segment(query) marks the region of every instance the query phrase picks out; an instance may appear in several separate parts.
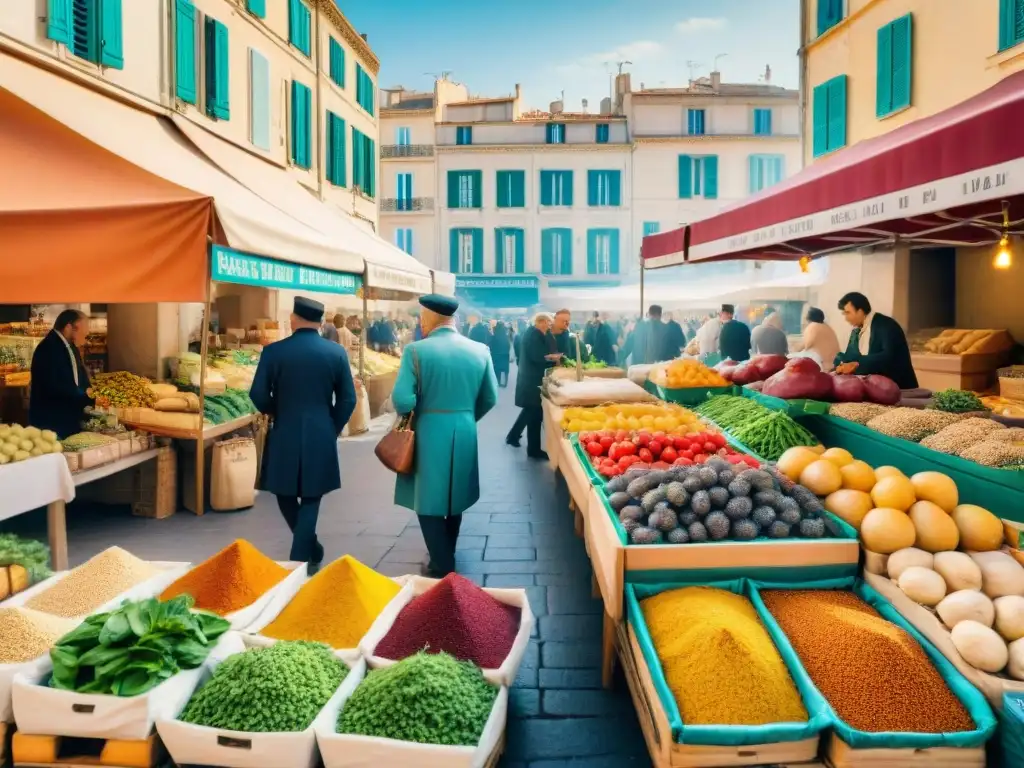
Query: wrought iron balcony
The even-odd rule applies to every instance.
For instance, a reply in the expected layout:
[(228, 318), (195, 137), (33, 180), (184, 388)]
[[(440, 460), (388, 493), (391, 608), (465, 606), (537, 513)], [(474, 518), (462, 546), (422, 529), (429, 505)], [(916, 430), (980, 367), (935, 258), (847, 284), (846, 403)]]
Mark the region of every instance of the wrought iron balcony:
[(434, 210), (434, 197), (414, 197), (412, 198), (382, 198), (380, 208), (381, 212), (429, 212)]
[(410, 144), (408, 145), (383, 145), (380, 147), (382, 159), (397, 158), (417, 158), (421, 157), (425, 158), (434, 156), (434, 146), (427, 144)]

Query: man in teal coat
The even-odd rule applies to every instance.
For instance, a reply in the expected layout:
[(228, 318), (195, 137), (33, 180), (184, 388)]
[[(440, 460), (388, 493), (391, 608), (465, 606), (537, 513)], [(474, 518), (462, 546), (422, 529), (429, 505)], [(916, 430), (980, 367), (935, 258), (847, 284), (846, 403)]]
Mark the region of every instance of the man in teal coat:
[(413, 474), (396, 476), (395, 503), (416, 511), (430, 558), (423, 568), (424, 576), (441, 577), (455, 571), (455, 553), (462, 513), (480, 498), (477, 434), (477, 423), (497, 402), (497, 383), (489, 348), (458, 333), (452, 318), (458, 308), (457, 300), (440, 295), (426, 295), (419, 300), (423, 308), (420, 320), (425, 338), (405, 347), (391, 399), (398, 414), (414, 413), (415, 449), (415, 466)]

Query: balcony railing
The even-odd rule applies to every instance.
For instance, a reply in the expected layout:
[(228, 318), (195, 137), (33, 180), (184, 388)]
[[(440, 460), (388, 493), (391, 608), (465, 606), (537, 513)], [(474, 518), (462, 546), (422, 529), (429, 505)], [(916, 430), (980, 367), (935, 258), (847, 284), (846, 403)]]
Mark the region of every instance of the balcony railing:
[(414, 197), (412, 198), (382, 198), (380, 212), (429, 212), (434, 210), (434, 197)]
[(383, 145), (380, 147), (382, 159), (395, 158), (407, 158), (432, 157), (434, 154), (434, 146), (427, 144), (411, 144), (407, 145)]

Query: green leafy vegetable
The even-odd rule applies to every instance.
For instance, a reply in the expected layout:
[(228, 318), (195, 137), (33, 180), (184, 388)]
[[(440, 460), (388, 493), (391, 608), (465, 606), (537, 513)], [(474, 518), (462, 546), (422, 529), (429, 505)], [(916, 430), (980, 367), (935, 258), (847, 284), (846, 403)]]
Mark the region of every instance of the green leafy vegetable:
[(988, 410), (978, 396), (972, 392), (950, 388), (933, 394), (933, 407), (937, 410), (952, 413), (961, 413), (983, 411)]
[(48, 567), (50, 556), (49, 548), (40, 542), (21, 538), (13, 534), (0, 534), (0, 566), (17, 565), (25, 568), (32, 583), (36, 583), (50, 576), (51, 572)]

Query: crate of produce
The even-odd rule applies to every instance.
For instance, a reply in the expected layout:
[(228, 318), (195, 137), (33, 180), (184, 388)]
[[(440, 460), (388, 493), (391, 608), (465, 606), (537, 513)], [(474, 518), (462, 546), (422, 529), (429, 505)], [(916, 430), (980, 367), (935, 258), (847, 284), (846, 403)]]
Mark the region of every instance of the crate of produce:
[(1024, 401), (1024, 366), (1019, 365), (1002, 368), (997, 370), (1000, 396), (1009, 400)]
[(738, 388), (731, 385), (719, 387), (701, 387), (671, 388), (657, 384), (649, 379), (643, 384), (646, 390), (663, 401), (686, 406), (696, 405), (716, 395), (731, 394), (738, 394)]
[(137, 470), (137, 491), (131, 505), (131, 513), (136, 516), (157, 519), (164, 519), (175, 514), (178, 506), (177, 483), (177, 453), (172, 446), (158, 448), (156, 457), (151, 461), (145, 462)]
[(750, 398), (772, 410), (785, 412), (794, 417), (810, 415), (818, 415), (828, 413), (830, 407), (829, 403), (815, 400), (803, 399), (785, 399), (767, 395), (747, 387), (741, 387), (740, 394), (744, 397)]
[(27, 768), (83, 768), (87, 766), (107, 766), (111, 768), (161, 768), (166, 764), (167, 754), (155, 733), (142, 740), (100, 739), (87, 739), (73, 738), (56, 735), (32, 735), (14, 732), (10, 752), (15, 765)]

